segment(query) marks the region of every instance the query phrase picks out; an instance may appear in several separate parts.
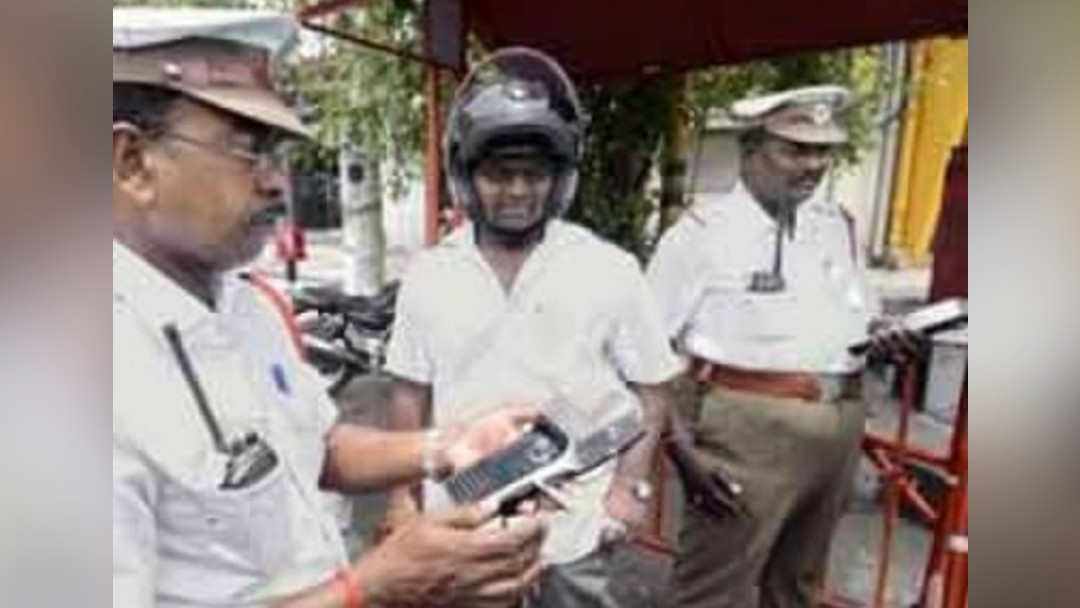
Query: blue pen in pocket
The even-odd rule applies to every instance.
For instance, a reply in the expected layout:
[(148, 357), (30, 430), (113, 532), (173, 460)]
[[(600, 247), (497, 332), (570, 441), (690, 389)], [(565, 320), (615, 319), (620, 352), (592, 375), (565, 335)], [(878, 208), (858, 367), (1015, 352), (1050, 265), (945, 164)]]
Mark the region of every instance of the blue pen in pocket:
[(287, 397), (291, 395), (291, 387), (283, 365), (279, 363), (273, 363), (270, 367), (271, 376), (273, 380), (276, 390), (282, 395)]

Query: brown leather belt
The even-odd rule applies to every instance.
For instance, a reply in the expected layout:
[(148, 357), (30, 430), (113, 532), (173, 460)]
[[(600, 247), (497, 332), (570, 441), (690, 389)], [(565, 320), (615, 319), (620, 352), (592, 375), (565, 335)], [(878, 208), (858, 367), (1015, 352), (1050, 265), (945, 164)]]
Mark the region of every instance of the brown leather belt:
[(756, 371), (732, 367), (695, 358), (691, 367), (691, 374), (699, 382), (730, 390), (757, 394), (771, 397), (796, 399), (808, 402), (835, 401), (860, 397), (862, 392), (861, 375), (856, 373), (827, 375), (797, 372)]

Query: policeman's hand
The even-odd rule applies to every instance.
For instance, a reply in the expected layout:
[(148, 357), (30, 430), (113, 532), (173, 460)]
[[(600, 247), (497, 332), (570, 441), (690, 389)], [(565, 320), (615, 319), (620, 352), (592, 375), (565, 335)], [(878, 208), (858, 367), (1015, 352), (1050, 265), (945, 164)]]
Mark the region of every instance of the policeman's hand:
[(501, 450), (519, 438), (540, 416), (539, 410), (531, 406), (514, 405), (502, 408), (491, 413), (468, 425), (455, 425), (443, 430), (443, 439), (445, 446), (444, 457), (454, 472), (469, 468), (485, 457)]
[(396, 529), (411, 520), (423, 516), (422, 511), (413, 495), (412, 489), (407, 487), (399, 487), (389, 493), (385, 516), (375, 531), (375, 542), (380, 543)]
[(440, 517), (412, 519), (399, 527), (355, 566), (356, 575), (370, 605), (378, 607), (427, 608), (466, 606), (481, 608), (500, 608), (516, 606), (540, 572), (539, 553), (544, 534), (543, 526), (535, 516), (521, 516), (506, 520), (504, 526), (494, 519), (495, 507), (472, 506), (458, 509)]
[(919, 360), (925, 355), (928, 344), (926, 337), (919, 333), (908, 330), (898, 321), (893, 319), (880, 319), (873, 322), (870, 327), (870, 343), (867, 355), (871, 360), (882, 361), (903, 365)]

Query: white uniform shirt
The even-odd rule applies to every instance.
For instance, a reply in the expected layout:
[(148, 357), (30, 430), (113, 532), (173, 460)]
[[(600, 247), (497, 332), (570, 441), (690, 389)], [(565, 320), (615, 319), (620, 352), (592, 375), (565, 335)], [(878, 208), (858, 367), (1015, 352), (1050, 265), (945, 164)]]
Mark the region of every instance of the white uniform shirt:
[[(577, 226), (553, 220), (543, 240), (527, 259), (508, 294), (474, 242), (472, 226), (465, 225), (440, 245), (417, 255), (403, 280), (388, 358), (388, 369), (397, 376), (432, 387), (435, 424), (472, 420), (486, 411), (509, 402), (541, 403), (561, 393), (596, 425), (625, 412), (597, 411), (610, 395), (628, 392), (627, 382), (646, 385), (663, 383), (679, 372), (679, 363), (668, 346), (641, 270), (632, 257)], [(554, 519), (543, 554), (548, 563), (566, 563), (583, 557), (596, 548), (603, 515), (602, 502), (612, 478), (613, 462), (583, 479), (573, 510)]]
[(777, 225), (740, 182), (731, 193), (704, 201), (686, 213), (663, 237), (647, 273), (664, 319), (666, 335), (677, 340), (689, 354), (734, 367), (753, 370), (825, 373), (846, 373), (860, 369), (862, 362), (848, 353), (848, 346), (866, 338), (869, 321), (879, 312), (879, 301), (869, 288), (859, 262), (851, 222), (839, 205), (814, 198), (800, 205), (793, 241), (785, 235), (782, 274), (787, 286), (778, 293), (757, 293), (750, 290), (753, 273), (773, 269)]
[[(119, 608), (239, 607), (260, 605), (325, 580), (346, 563), (343, 543), (317, 484), (324, 458), (324, 436), (337, 417), (315, 374), (303, 363), (282, 318), (267, 297), (238, 276), (225, 279), (219, 310), (213, 312), (124, 246), (113, 243), (113, 606)], [(161, 328), (172, 322), (178, 328), (211, 407), (227, 439), (257, 431), (277, 453), (280, 462), (273, 472), (249, 489), (220, 490), (226, 458), (218, 453)]]

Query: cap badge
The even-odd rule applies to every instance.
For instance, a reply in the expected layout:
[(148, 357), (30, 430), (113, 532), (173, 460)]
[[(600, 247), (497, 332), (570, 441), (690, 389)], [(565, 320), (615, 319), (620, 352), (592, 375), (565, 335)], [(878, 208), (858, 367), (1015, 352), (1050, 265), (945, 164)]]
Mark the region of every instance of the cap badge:
[(811, 119), (815, 126), (823, 126), (832, 121), (832, 112), (830, 107), (824, 103), (821, 103), (814, 105), (811, 111)]

